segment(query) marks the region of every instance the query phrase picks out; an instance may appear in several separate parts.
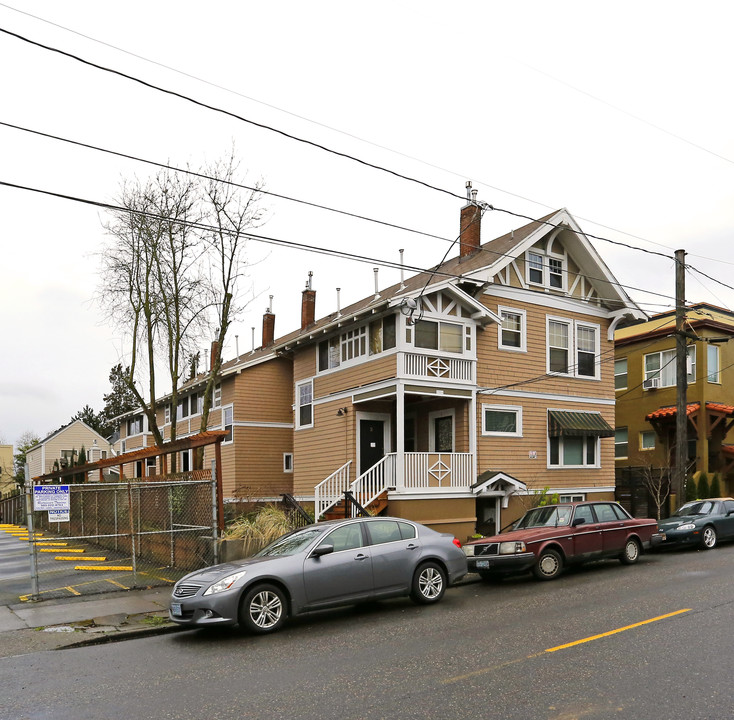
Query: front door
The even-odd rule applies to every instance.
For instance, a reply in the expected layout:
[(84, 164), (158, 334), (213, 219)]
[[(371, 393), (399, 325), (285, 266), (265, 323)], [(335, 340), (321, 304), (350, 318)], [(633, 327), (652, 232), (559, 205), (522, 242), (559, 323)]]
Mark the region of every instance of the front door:
[(360, 419), (360, 466), (359, 470), (360, 474), (364, 473), (383, 458), (385, 453), (385, 444), (384, 440), (385, 430), (385, 425), (383, 420), (371, 419)]

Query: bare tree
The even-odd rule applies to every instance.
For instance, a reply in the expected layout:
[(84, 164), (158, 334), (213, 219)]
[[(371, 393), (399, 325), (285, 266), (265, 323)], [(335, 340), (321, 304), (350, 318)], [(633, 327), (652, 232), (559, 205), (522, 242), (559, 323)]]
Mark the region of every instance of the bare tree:
[[(156, 365), (161, 356), (165, 357), (172, 389), (172, 408), (175, 413), (179, 383), (184, 365), (183, 358), (196, 341), (196, 332), (206, 309), (206, 299), (202, 290), (201, 257), (204, 248), (200, 234), (193, 230), (199, 218), (197, 188), (192, 179), (164, 169), (144, 184), (138, 181), (123, 184), (119, 205), (125, 209), (113, 212), (113, 220), (104, 225), (112, 239), (102, 256), (102, 269), (98, 298), (110, 317), (131, 339), (130, 357), (123, 380), (147, 417), (149, 428), (157, 445), (164, 444), (156, 415), (157, 382)], [(147, 393), (142, 390), (141, 378), (147, 382)], [(175, 421), (171, 427), (175, 439)]]
[(655, 467), (648, 463), (641, 466), (641, 476), (642, 482), (654, 504), (656, 509), (655, 519), (660, 520), (661, 516), (661, 510), (666, 500), (670, 494), (670, 467)]
[[(230, 326), (245, 307), (242, 284), (245, 276), (246, 263), (244, 257), (248, 233), (263, 223), (263, 211), (260, 205), (262, 182), (256, 183), (253, 190), (246, 190), (238, 183), (239, 165), (233, 148), (228, 157), (208, 168), (205, 174), (209, 179), (205, 181), (203, 192), (205, 207), (204, 223), (208, 228), (204, 235), (207, 246), (210, 265), (210, 287), (211, 303), (216, 324), (211, 360), (211, 369), (204, 394), (204, 404), (201, 418), (200, 431), (206, 431), (213, 399), (214, 388), (220, 379), (223, 351)], [(201, 467), (204, 451), (197, 453), (196, 464)]]

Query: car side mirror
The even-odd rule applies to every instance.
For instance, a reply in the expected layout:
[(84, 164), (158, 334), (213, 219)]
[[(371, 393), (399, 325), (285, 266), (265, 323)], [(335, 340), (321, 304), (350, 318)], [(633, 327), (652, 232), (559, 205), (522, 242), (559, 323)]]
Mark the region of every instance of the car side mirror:
[(573, 520), (572, 527), (576, 527), (586, 522), (586, 519), (582, 517), (578, 517)]
[(324, 555), (329, 554), (334, 552), (334, 546), (331, 544), (324, 544), (320, 545), (313, 550), (310, 557), (320, 557)]

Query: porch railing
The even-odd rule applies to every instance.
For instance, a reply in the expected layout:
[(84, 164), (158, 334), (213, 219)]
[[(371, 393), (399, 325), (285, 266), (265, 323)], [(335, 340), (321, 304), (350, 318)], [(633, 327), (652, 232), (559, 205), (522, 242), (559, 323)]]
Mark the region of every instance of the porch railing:
[(357, 477), (353, 482), (349, 482), (351, 461), (348, 462), (315, 487), (315, 506), (316, 520), (343, 499), (345, 491), (351, 491), (356, 501), (365, 508), (387, 489), (394, 489), (398, 492), (410, 492), (433, 491), (443, 489), (457, 489), (468, 490), (473, 481), (473, 455), (469, 453), (403, 453), (403, 484), (398, 486), (398, 453), (389, 453), (364, 473)]
[(350, 489), (350, 469), (352, 461), (350, 460), (316, 486), (315, 489), (315, 520), (318, 521), (325, 512), (339, 502), (343, 496), (344, 492)]
[(404, 476), (402, 489), (410, 491), (415, 490), (425, 490), (435, 488), (468, 488), (472, 485), (473, 463), (473, 455), (469, 453), (445, 453), (430, 452), (426, 453), (404, 453)]
[(413, 353), (401, 353), (402, 361), (402, 375), (418, 378), (431, 378), (463, 382), (474, 382), (474, 361), (461, 358), (438, 356)]

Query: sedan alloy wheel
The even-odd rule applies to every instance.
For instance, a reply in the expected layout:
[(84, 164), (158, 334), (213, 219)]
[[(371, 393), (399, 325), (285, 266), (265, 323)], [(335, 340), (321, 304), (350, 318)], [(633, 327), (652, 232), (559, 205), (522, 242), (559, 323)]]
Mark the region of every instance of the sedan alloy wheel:
[(250, 590), (243, 599), (240, 614), (240, 621), (250, 632), (261, 634), (273, 632), (279, 629), (286, 620), (286, 598), (280, 589), (272, 585), (259, 585)]
[(703, 549), (712, 549), (716, 546), (717, 542), (717, 534), (715, 528), (711, 526), (706, 526), (703, 530), (701, 538), (702, 542)]
[(416, 602), (422, 604), (431, 604), (439, 601), (445, 592), (446, 584), (446, 575), (442, 568), (436, 563), (430, 562), (422, 565), (417, 569), (414, 577), (411, 598)]

